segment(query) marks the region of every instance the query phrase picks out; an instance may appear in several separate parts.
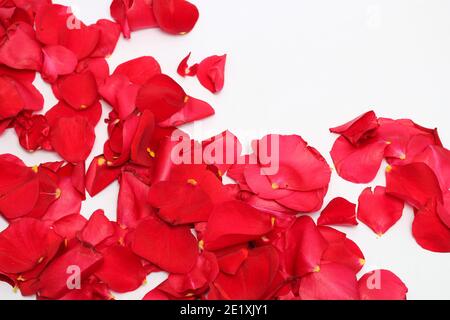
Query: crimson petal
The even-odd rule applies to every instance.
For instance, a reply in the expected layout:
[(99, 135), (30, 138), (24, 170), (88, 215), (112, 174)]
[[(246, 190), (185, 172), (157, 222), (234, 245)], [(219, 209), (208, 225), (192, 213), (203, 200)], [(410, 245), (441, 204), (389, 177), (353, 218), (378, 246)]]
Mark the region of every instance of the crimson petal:
[(387, 270), (374, 270), (363, 275), (358, 282), (359, 291), (361, 300), (406, 300), (406, 296), (408, 289), (404, 283), (393, 273)]
[(356, 219), (356, 205), (341, 197), (336, 197), (338, 198), (333, 199), (322, 212), (318, 220), (318, 225), (357, 225), (358, 223)]

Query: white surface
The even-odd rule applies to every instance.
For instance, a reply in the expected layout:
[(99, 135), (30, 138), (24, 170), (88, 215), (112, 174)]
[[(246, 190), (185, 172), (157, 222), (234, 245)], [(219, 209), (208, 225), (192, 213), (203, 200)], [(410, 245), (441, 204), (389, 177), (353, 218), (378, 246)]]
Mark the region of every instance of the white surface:
[[(446, 0), (278, 0), (192, 0), (199, 8), (201, 17), (193, 32), (183, 37), (170, 36), (156, 29), (133, 33), (131, 41), (121, 40), (109, 62), (112, 70), (121, 62), (144, 55), (153, 55), (160, 62), (164, 72), (172, 76), (192, 95), (210, 102), (216, 109), (216, 116), (186, 128), (197, 139), (205, 138), (229, 129), (245, 142), (268, 133), (293, 133), (301, 135), (330, 161), (329, 152), (335, 137), (328, 133), (328, 128), (343, 123), (372, 108), (381, 116), (396, 118), (408, 117), (425, 126), (438, 127), (444, 145), (450, 146), (450, 2)], [(411, 236), (412, 211), (406, 210), (401, 220), (380, 239), (363, 224), (355, 228), (340, 228), (362, 248), (368, 262), (363, 272), (378, 268), (391, 269), (409, 286), (408, 299), (450, 299), (450, 255), (430, 253), (419, 247)], [(228, 54), (226, 82), (224, 91), (215, 97), (199, 85), (195, 78), (184, 80), (176, 75), (176, 68), (179, 62), (189, 51), (193, 51), (192, 62), (198, 61), (211, 54)], [(64, 4), (76, 3), (75, 14), (90, 24), (101, 18), (109, 18), (109, 1), (61, 0), (56, 2)], [(12, 131), (0, 137), (0, 153), (12, 153), (22, 158), (29, 165), (56, 159), (56, 155), (42, 152), (31, 155), (21, 150)], [(104, 208), (109, 218), (114, 218), (118, 186), (113, 185), (100, 195), (83, 203), (83, 214), (88, 215), (98, 208)], [(340, 194), (355, 203), (364, 186), (345, 182), (334, 173), (327, 201)], [(163, 275), (151, 275), (148, 284), (136, 292), (116, 297), (138, 299), (162, 280)], [(97, 140), (91, 157), (101, 153), (106, 134), (105, 126), (100, 124), (97, 129)], [(14, 294), (9, 286), (0, 283), (0, 299), (19, 299), (21, 294)], [(39, 82), (39, 88), (45, 92), (46, 109), (56, 102), (49, 88)], [(383, 173), (371, 185), (384, 184)], [(0, 221), (0, 230), (6, 226)]]

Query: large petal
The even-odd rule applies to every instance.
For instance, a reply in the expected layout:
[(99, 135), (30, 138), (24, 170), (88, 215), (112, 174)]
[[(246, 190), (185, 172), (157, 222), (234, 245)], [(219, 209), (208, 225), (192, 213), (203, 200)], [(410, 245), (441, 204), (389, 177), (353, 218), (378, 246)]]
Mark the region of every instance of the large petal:
[(359, 291), (361, 300), (406, 300), (406, 296), (408, 289), (406, 286), (395, 274), (388, 270), (374, 270), (363, 275), (358, 282)]

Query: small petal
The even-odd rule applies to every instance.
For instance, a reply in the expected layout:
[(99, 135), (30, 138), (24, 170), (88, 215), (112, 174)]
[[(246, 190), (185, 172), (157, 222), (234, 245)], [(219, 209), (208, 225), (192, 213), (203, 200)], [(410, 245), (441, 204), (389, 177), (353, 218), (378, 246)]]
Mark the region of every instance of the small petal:
[(404, 283), (393, 273), (387, 270), (375, 270), (365, 274), (359, 279), (358, 284), (361, 300), (406, 300), (406, 296), (408, 289)]
[(356, 219), (356, 205), (343, 198), (339, 197), (332, 200), (322, 212), (318, 220), (318, 225), (357, 225), (358, 223)]

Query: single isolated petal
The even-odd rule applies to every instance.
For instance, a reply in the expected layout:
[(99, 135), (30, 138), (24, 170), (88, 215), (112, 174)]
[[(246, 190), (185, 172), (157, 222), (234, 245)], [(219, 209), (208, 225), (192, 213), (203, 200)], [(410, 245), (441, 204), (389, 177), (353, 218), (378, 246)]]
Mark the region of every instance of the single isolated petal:
[(199, 17), (199, 13), (197, 7), (188, 1), (182, 0), (153, 0), (153, 9), (154, 15), (159, 26), (163, 31), (174, 34), (184, 34), (190, 32), (194, 27)]
[(315, 272), (310, 273), (300, 279), (299, 295), (302, 300), (359, 300), (358, 284), (355, 272), (351, 269), (344, 265), (336, 263), (325, 263)]
[(213, 93), (219, 92), (224, 88), (225, 73), (226, 55), (221, 56), (212, 56), (205, 59), (198, 65), (197, 77), (202, 85), (207, 89)]
[(53, 147), (58, 153), (62, 157), (67, 161), (74, 163), (84, 161), (89, 155), (94, 144), (95, 136), (94, 127), (83, 117), (78, 116), (71, 118), (60, 118), (51, 129), (50, 141)]
[(177, 73), (181, 76), (183, 77), (190, 76), (195, 76), (197, 73), (198, 68), (198, 64), (195, 64), (189, 67), (188, 62), (189, 59), (191, 55), (191, 53), (189, 53), (180, 63), (177, 69)]
[(371, 187), (366, 188), (359, 197), (358, 204), (358, 219), (372, 229), (377, 235), (381, 236), (387, 231), (401, 218), (404, 206), (404, 202), (386, 193), (386, 188), (378, 186), (372, 191)]
[(356, 205), (341, 197), (336, 197), (338, 198), (333, 199), (322, 212), (318, 220), (318, 225), (357, 225), (358, 223), (356, 219)]
[(339, 176), (348, 181), (355, 183), (369, 183), (374, 179), (381, 165), (386, 147), (388, 146), (386, 142), (377, 140), (369, 140), (362, 144), (356, 147), (351, 144), (343, 135), (336, 140), (331, 151), (331, 156)]
[(374, 111), (370, 111), (360, 116), (353, 120), (341, 126), (330, 129), (330, 132), (340, 134), (345, 137), (348, 141), (354, 145), (358, 145), (359, 143), (363, 142), (369, 138), (373, 137), (375, 131), (379, 126), (377, 117)]
[(442, 192), (436, 175), (430, 167), (424, 163), (413, 163), (402, 166), (388, 166), (386, 170), (386, 192), (395, 197), (403, 200), (417, 209), (424, 207), (431, 199), (437, 199), (442, 202)]
[(155, 217), (150, 217), (139, 224), (135, 231), (132, 243), (132, 248), (133, 252), (164, 270), (171, 273), (186, 273), (190, 271), (196, 262), (198, 254), (198, 246), (197, 241), (191, 232), (189, 227), (181, 226), (174, 227), (167, 224)]
[(358, 282), (359, 291), (361, 300), (406, 300), (406, 296), (408, 289), (406, 286), (395, 274), (388, 270), (374, 270), (363, 275)]

